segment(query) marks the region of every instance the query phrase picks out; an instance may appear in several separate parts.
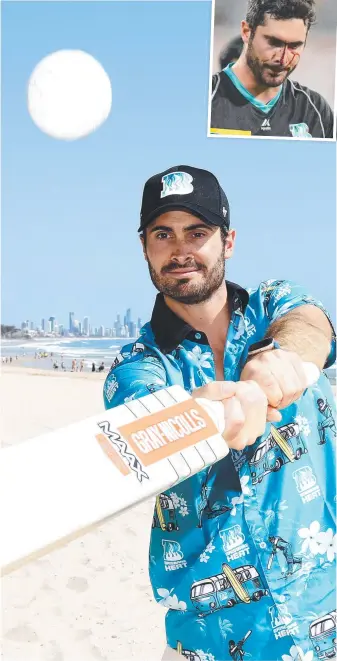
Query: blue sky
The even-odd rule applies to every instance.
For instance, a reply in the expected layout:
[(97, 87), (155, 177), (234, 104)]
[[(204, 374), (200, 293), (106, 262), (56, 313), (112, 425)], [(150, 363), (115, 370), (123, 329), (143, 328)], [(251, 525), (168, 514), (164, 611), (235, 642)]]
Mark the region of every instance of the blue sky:
[[(41, 317), (55, 316), (60, 323), (67, 323), (69, 309), (81, 320), (87, 314), (94, 325), (111, 326), (117, 313), (131, 306), (134, 316), (146, 320), (151, 313), (155, 292), (149, 278), (137, 235), (142, 186), (149, 176), (173, 165), (188, 164), (212, 170), (219, 178), (230, 200), (232, 224), (238, 231), (236, 253), (228, 267), (228, 277), (245, 286), (255, 286), (264, 278), (290, 278), (303, 284), (335, 314), (335, 217), (336, 145), (320, 142), (206, 138), (211, 2), (2, 2), (2, 322), (19, 324), (24, 318), (40, 322)], [(33, 68), (47, 53), (64, 48), (83, 49), (98, 58), (111, 78), (113, 95), (112, 112), (106, 124), (86, 139), (68, 143), (49, 138), (36, 128), (26, 110), (26, 85)]]

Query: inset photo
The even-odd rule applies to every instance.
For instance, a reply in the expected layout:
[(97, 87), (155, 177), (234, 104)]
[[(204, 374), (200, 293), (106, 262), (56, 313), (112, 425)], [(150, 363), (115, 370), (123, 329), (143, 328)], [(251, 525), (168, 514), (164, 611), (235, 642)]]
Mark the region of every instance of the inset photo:
[(212, 13), (208, 129), (208, 137), (262, 137), (336, 140), (335, 115), (336, 44), (337, 0), (258, 0), (213, 0)]

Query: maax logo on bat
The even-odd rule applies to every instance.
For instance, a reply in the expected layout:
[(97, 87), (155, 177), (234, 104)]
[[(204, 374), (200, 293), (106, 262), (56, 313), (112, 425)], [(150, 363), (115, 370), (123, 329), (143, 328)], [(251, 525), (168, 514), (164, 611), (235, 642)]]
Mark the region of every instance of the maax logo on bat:
[[(139, 482), (148, 477), (142, 466), (148, 466), (186, 448), (210, 437), (218, 433), (215, 423), (201, 406), (193, 400), (188, 400), (176, 404), (167, 409), (157, 412), (118, 428), (118, 433), (110, 428), (109, 422), (105, 421), (97, 424), (105, 435), (102, 440), (102, 433), (96, 437), (102, 448), (112, 461), (117, 465), (115, 459), (103, 441), (107, 437), (132, 471), (136, 472)], [(125, 475), (125, 463), (124, 470), (117, 466)]]

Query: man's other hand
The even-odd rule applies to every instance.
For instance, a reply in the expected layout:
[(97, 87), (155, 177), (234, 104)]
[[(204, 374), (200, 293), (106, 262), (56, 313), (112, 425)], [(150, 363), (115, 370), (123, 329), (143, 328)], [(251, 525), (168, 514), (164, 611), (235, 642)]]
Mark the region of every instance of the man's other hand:
[(268, 398), (268, 407), (267, 420), (271, 422), (277, 422), (281, 421), (282, 417), (279, 411), (287, 407), (300, 398), (303, 393), (308, 386), (302, 360), (297, 353), (280, 349), (276, 349), (260, 353), (248, 360), (241, 373), (241, 381), (254, 380), (260, 387)]

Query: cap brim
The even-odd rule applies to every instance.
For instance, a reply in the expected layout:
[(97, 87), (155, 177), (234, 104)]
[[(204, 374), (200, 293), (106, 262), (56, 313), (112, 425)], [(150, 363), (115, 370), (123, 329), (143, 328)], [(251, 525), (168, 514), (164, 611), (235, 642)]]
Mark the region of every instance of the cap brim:
[(204, 209), (204, 208), (197, 205), (191, 205), (186, 202), (176, 202), (161, 206), (154, 211), (146, 218), (145, 222), (140, 225), (138, 232), (142, 231), (155, 219), (167, 212), (175, 210), (187, 211), (204, 221), (206, 223), (211, 225), (220, 227), (225, 226), (227, 229), (229, 226), (224, 217)]

